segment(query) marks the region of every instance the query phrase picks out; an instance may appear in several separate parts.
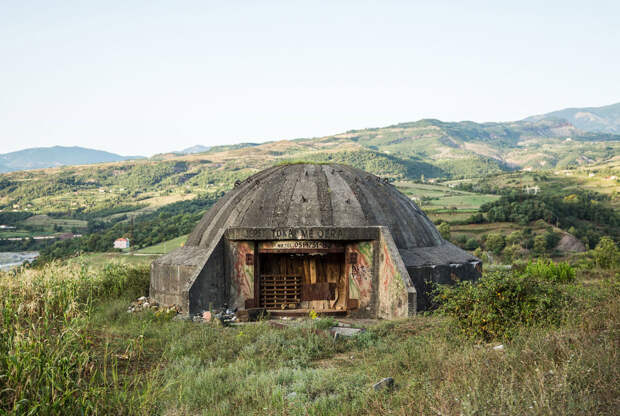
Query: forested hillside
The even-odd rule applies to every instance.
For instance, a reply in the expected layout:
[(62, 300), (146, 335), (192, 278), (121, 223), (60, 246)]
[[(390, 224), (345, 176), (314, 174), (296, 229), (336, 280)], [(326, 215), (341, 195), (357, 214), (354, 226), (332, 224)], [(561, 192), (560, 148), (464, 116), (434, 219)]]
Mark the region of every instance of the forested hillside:
[[(44, 254), (54, 257), (81, 251), (110, 250), (115, 237), (130, 237), (135, 248), (146, 247), (187, 233), (202, 213), (237, 181), (275, 164), (303, 161), (321, 163), (345, 163), (386, 178), (417, 201), (438, 222), (445, 213), (462, 221), (476, 214), (485, 215), (485, 221), (532, 221), (541, 219), (568, 229), (558, 218), (565, 218), (565, 209), (586, 204), (595, 217), (577, 216), (573, 227), (585, 242), (595, 244), (601, 236), (616, 231), (615, 215), (609, 214), (616, 194), (599, 197), (597, 185), (585, 196), (578, 192), (557, 193), (542, 200), (515, 195), (516, 200), (495, 200), (492, 194), (501, 194), (510, 188), (511, 171), (521, 179), (533, 174), (552, 179), (523, 184), (515, 189), (521, 193), (528, 186), (541, 186), (548, 192), (547, 185), (559, 177), (564, 188), (568, 179), (544, 169), (565, 169), (590, 175), (584, 183), (595, 183), (594, 179), (613, 176), (618, 163), (614, 157), (620, 146), (619, 136), (581, 131), (565, 121), (549, 120), (481, 124), (470, 122), (448, 123), (437, 120), (422, 120), (382, 128), (358, 130), (321, 138), (286, 140), (261, 144), (251, 143), (214, 147), (197, 154), (163, 154), (149, 159), (6, 173), (0, 176), (0, 214), (6, 214), (1, 224), (11, 227), (0, 231), (0, 248), (6, 250), (45, 249)], [(69, 232), (85, 236), (79, 239), (57, 242), (53, 239)], [(538, 205), (542, 203), (557, 208), (552, 215)], [(611, 168), (587, 171), (588, 167), (605, 166), (610, 163)], [(530, 209), (514, 207), (515, 202)], [(51, 238), (33, 240), (32, 236)], [(604, 180), (615, 187), (617, 182)]]

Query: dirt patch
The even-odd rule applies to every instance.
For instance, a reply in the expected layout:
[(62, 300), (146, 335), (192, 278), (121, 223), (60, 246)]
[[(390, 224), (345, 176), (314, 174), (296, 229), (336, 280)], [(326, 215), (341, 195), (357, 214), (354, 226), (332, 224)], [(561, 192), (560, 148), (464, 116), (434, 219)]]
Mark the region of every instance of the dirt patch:
[(565, 233), (557, 244), (556, 249), (563, 252), (586, 252), (585, 246), (582, 242), (572, 235), (567, 233)]

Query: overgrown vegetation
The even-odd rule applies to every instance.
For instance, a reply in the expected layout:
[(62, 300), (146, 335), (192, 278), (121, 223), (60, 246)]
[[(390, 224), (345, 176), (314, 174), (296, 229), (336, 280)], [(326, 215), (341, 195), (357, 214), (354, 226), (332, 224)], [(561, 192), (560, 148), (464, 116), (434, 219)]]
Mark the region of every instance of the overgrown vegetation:
[[(93, 313), (93, 307), (103, 299), (110, 300), (144, 293), (148, 286), (148, 267), (139, 268), (111, 265), (96, 273), (90, 272), (87, 267), (78, 265), (69, 266), (52, 263), (39, 270), (24, 270), (18, 274), (10, 273), (0, 273), (0, 310), (2, 314), (2, 327), (0, 331), (0, 410), (19, 414), (57, 414), (116, 413), (116, 408), (133, 394), (133, 388), (141, 384), (141, 376), (132, 379), (118, 378), (118, 358), (109, 351), (106, 344), (102, 345), (89, 329), (89, 323)], [(138, 343), (134, 342), (128, 348), (138, 347)]]
[[(333, 319), (317, 319), (310, 324), (279, 330), (264, 322), (232, 328), (178, 321), (150, 312), (127, 314), (128, 302), (147, 292), (148, 274), (147, 268), (112, 265), (98, 271), (78, 262), (68, 265), (53, 262), (40, 269), (0, 274), (2, 325), (0, 332), (0, 414), (257, 414), (357, 415), (362, 414), (614, 414), (620, 404), (618, 348), (619, 341), (620, 291), (615, 269), (599, 269), (589, 264), (573, 273), (571, 266), (542, 262), (526, 264), (509, 274), (487, 273), (478, 286), (463, 285), (450, 289), (443, 315), (434, 313), (398, 321), (376, 323), (355, 338), (334, 340), (319, 330), (333, 325)], [(396, 380), (395, 390), (375, 392), (371, 384), (388, 375)], [(499, 341), (505, 345), (502, 351), (492, 349)], [(459, 304), (466, 310), (450, 311)], [(463, 333), (462, 321), (469, 329)]]
[(555, 325), (559, 323), (563, 312), (575, 299), (569, 288), (562, 285), (572, 282), (575, 276), (574, 270), (566, 263), (555, 264), (549, 261), (540, 260), (526, 264), (524, 271), (500, 271), (488, 273), (477, 283), (466, 281), (454, 286), (447, 286), (439, 288), (434, 299), (440, 303), (439, 311), (452, 317), (461, 334), (469, 339), (480, 339), (488, 341), (495, 339), (510, 338), (524, 327)]

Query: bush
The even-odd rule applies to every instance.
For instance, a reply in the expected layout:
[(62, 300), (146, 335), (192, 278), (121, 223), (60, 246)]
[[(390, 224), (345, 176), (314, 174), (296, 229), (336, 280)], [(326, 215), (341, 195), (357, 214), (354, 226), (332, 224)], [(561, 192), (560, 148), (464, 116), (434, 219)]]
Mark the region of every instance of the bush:
[(467, 240), (468, 240), (466, 235), (462, 234), (456, 236), (454, 240), (458, 245), (462, 247), (466, 244)]
[(620, 262), (620, 253), (616, 244), (611, 238), (607, 237), (602, 237), (593, 252), (594, 259), (597, 265), (602, 268), (614, 268), (618, 266)]
[(471, 238), (467, 240), (464, 247), (465, 249), (471, 251), (476, 250), (479, 246), (479, 245), (478, 241), (474, 238)]
[(487, 237), (485, 242), (486, 248), (496, 254), (500, 254), (505, 246), (505, 239), (503, 235), (499, 233), (489, 233)]
[(524, 239), (524, 233), (520, 231), (515, 231), (511, 233), (506, 237), (506, 245), (510, 246), (513, 245), (521, 245)]
[(466, 223), (471, 224), (481, 224), (485, 222), (485, 218), (483, 214), (479, 213), (475, 214), (474, 214), (467, 219), (466, 222)]
[(533, 242), (533, 246), (532, 248), (535, 253), (540, 254), (544, 254), (547, 250), (547, 240), (545, 236), (546, 235), (541, 234), (534, 236)]
[(567, 283), (575, 281), (575, 270), (567, 263), (562, 262), (558, 263), (554, 263), (549, 260), (539, 259), (535, 262), (529, 262), (525, 267), (524, 273), (529, 275), (535, 278), (558, 283)]
[(504, 248), (503, 253), (504, 257), (508, 260), (513, 261), (518, 260), (522, 255), (522, 247), (516, 244), (511, 244), (513, 245), (508, 245)]
[(443, 222), (438, 226), (438, 230), (443, 238), (446, 240), (450, 240), (450, 227), (448, 223), (447, 222)]
[(495, 339), (509, 339), (522, 327), (557, 323), (561, 317), (561, 311), (570, 299), (562, 287), (555, 282), (566, 276), (565, 266), (559, 266), (560, 272), (553, 268), (552, 279), (536, 267), (532, 266), (530, 272), (523, 273), (502, 271), (487, 273), (476, 283), (466, 281), (454, 286), (440, 286), (435, 293), (435, 299), (439, 304), (438, 312), (450, 316), (461, 334), (467, 338), (488, 341)]

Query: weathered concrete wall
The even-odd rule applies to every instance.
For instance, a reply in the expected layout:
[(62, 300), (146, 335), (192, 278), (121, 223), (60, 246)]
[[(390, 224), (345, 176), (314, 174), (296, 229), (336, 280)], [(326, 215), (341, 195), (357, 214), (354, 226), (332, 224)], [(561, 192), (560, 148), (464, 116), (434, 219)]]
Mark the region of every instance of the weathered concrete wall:
[(218, 308), (222, 307), (228, 300), (228, 280), (225, 267), (224, 239), (221, 239), (215, 247), (204, 266), (199, 272), (193, 283), (189, 289), (189, 314), (195, 314), (209, 309), (209, 307)]
[(428, 265), (417, 267), (408, 266), (407, 269), (417, 291), (417, 306), (418, 310), (428, 310), (431, 306), (431, 292), (434, 288), (436, 284), (452, 284), (466, 280), (474, 281), (480, 277), (482, 272), (482, 262), (478, 261), (471, 261), (466, 263), (439, 265)]
[(254, 264), (246, 265), (246, 259), (248, 254), (254, 258), (254, 242), (250, 241), (228, 241), (228, 255), (230, 262), (230, 270), (229, 274), (230, 278), (229, 288), (229, 307), (234, 308), (245, 309), (245, 301), (254, 298)]
[(407, 270), (396, 245), (387, 227), (381, 227), (381, 233), (379, 243), (379, 284), (377, 292), (377, 307), (376, 314), (378, 318), (390, 319), (400, 317), (405, 317), (411, 314), (415, 314), (416, 309), (416, 290), (412, 283)]
[(181, 247), (166, 255), (161, 257), (152, 263), (151, 268), (150, 296), (162, 304), (170, 305), (174, 304), (179, 306), (186, 314), (189, 310), (189, 298), (188, 289), (194, 280), (197, 273), (199, 273), (209, 257), (210, 251), (206, 249), (198, 247)]
[(354, 265), (347, 260), (345, 273), (348, 278), (349, 286), (349, 299), (357, 299), (359, 302), (358, 310), (352, 313), (359, 316), (370, 315), (373, 309), (372, 304), (373, 296), (373, 261), (374, 253), (372, 241), (361, 241), (347, 244), (345, 254), (349, 260), (351, 258), (351, 254), (355, 253), (357, 257), (357, 261)]

